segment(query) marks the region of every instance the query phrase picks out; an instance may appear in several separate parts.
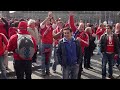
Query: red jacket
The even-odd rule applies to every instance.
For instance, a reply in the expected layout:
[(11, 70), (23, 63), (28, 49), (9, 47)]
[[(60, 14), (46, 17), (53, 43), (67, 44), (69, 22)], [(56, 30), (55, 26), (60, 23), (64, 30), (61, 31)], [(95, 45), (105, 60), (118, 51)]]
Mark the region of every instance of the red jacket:
[(3, 33), (7, 38), (8, 36), (7, 32), (5, 28), (5, 24), (1, 23), (0, 24), (0, 33)]
[(13, 27), (10, 27), (8, 31), (8, 33), (9, 39), (12, 35), (17, 34), (17, 28)]
[[(24, 60), (19, 57), (19, 54), (16, 53), (15, 50), (16, 48), (17, 50), (17, 40), (18, 36), (19, 35), (15, 34), (14, 35), (10, 37), (7, 47), (7, 50), (10, 51), (8, 52), (13, 51), (13, 56), (15, 60)], [(36, 42), (34, 38), (34, 37), (31, 36), (34, 44), (35, 51), (37, 51), (37, 47)], [(30, 35), (26, 30), (22, 30), (18, 33), (21, 34), (26, 34)], [(31, 60), (33, 59), (28, 59)]]
[(8, 41), (5, 35), (1, 33), (0, 34), (0, 56), (2, 56), (3, 55), (5, 50), (6, 50), (6, 47), (8, 43)]
[(95, 35), (95, 30), (93, 28), (92, 30), (92, 35), (94, 33)]
[(103, 35), (106, 30), (105, 28), (101, 29), (99, 26), (98, 29), (96, 31), (96, 35), (98, 36), (98, 40), (100, 40), (101, 35)]
[[(83, 55), (84, 53), (84, 48), (89, 46), (89, 37), (87, 33), (83, 31), (83, 32), (80, 33), (77, 37), (81, 38), (83, 40), (81, 41), (80, 42), (82, 50)], [(85, 43), (86, 42), (88, 43)]]
[[(83, 42), (84, 41), (86, 42), (87, 41), (88, 42), (89, 41), (89, 37), (87, 33), (83, 31), (82, 32), (81, 31), (79, 35), (76, 36), (79, 37), (80, 37), (83, 41), (80, 42), (81, 44), (82, 49), (82, 53), (84, 53), (84, 48), (88, 46), (90, 44), (87, 44)], [(74, 34), (75, 32), (77, 29), (77, 28), (74, 23), (74, 20), (73, 15), (71, 16), (70, 17), (69, 23), (71, 28), (73, 32)]]
[(74, 19), (73, 16), (74, 15), (70, 16), (69, 21), (70, 26), (73, 32), (74, 34), (75, 32), (77, 29), (77, 28), (74, 23)]

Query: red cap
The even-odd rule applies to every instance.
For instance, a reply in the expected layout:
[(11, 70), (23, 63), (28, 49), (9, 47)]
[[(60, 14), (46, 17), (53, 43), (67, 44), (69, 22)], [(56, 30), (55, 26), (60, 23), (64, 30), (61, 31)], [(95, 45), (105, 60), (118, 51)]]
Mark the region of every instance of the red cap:
[(19, 29), (27, 29), (27, 22), (25, 21), (21, 21), (20, 23), (19, 21), (18, 28)]

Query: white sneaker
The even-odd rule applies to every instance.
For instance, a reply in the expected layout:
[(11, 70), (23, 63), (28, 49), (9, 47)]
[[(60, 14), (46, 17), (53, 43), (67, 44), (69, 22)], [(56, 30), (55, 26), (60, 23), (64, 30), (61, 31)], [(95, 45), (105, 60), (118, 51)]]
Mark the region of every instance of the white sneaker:
[(120, 64), (118, 67), (118, 70), (120, 70)]
[(37, 63), (32, 63), (33, 66), (37, 66)]

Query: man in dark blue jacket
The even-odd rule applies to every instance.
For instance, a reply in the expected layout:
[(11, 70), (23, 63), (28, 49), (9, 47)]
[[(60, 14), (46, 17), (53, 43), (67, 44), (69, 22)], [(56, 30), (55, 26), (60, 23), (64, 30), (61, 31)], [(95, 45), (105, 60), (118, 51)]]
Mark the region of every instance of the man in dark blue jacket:
[(62, 66), (63, 70), (63, 79), (71, 79), (69, 78), (73, 79), (77, 79), (78, 75), (79, 67), (80, 63), (82, 60), (82, 53), (80, 45), (80, 42), (74, 39), (76, 38), (72, 37), (72, 30), (70, 28), (66, 27), (67, 28), (64, 28), (63, 32), (64, 36), (60, 41), (58, 45), (57, 55), (59, 64)]

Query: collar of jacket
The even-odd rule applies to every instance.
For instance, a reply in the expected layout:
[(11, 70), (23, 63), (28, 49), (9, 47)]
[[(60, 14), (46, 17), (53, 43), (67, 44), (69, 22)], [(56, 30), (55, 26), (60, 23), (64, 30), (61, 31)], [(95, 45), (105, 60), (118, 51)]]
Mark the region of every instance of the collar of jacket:
[(29, 34), (27, 30), (19, 30), (18, 33), (21, 34)]
[[(114, 33), (112, 31), (111, 35), (113, 36)], [(107, 32), (104, 33), (108, 36), (109, 36), (107, 33)]]
[[(68, 41), (64, 36), (63, 41), (64, 42), (68, 42)], [(75, 41), (75, 38), (72, 36), (71, 40), (74, 41)]]

